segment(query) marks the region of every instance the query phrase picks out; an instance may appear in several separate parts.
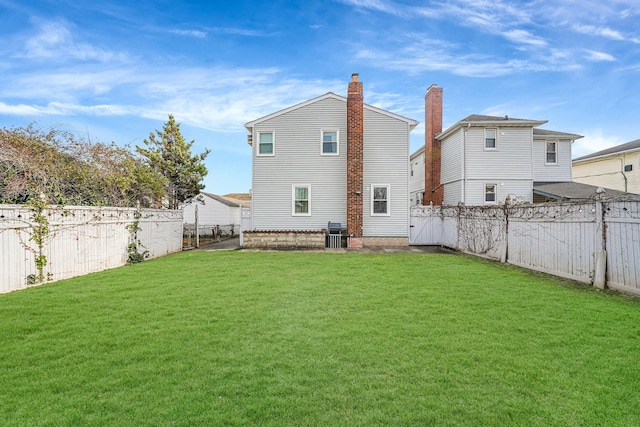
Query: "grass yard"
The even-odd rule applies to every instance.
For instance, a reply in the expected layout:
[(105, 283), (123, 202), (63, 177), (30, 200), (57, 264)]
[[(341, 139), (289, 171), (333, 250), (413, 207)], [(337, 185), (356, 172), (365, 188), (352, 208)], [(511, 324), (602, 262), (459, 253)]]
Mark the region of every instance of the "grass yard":
[(640, 300), (466, 256), (443, 254), (353, 254), (286, 252), (189, 252), (0, 296), (0, 423), (4, 426), (60, 426), (79, 425), (184, 426), (207, 425), (322, 426), (427, 425), (450, 426), (640, 426)]

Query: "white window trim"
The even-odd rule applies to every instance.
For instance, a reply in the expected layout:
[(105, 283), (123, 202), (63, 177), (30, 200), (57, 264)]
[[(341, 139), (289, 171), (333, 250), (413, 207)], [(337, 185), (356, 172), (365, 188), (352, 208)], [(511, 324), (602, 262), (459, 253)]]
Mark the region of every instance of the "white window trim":
[[(391, 209), (390, 184), (372, 184), (370, 188), (370, 216), (390, 216)], [(374, 213), (374, 195), (375, 191), (373, 190), (377, 187), (385, 187), (387, 190), (387, 213)]]
[[(312, 196), (311, 195), (311, 184), (293, 184), (292, 189), (291, 208), (292, 216), (311, 216), (311, 211), (312, 207), (311, 200)], [(307, 188), (308, 198), (308, 212), (304, 213), (297, 213), (295, 209), (296, 197), (296, 188)]]
[[(483, 135), (483, 144), (484, 150), (489, 151), (496, 151), (498, 148), (498, 128), (484, 128)], [(494, 132), (494, 147), (487, 147), (487, 130), (493, 130)]]
[[(340, 134), (339, 129), (329, 128), (325, 129), (321, 129), (320, 134), (320, 155), (325, 156), (338, 156), (340, 151)], [(323, 139), (325, 131), (326, 132), (335, 132), (336, 134), (336, 153), (326, 153), (323, 151), (324, 137)]]
[[(489, 182), (485, 182), (483, 188), (483, 196), (484, 204), (489, 204), (493, 205), (498, 203), (498, 193), (497, 191), (499, 187), (497, 183)], [(488, 187), (489, 186), (493, 186), (494, 188), (494, 195), (495, 200), (493, 201), (487, 201), (486, 198), (487, 194), (486, 187)]]
[[(545, 151), (544, 149), (545, 155), (545, 165), (558, 165), (558, 151), (559, 145), (558, 141), (554, 140), (545, 140)], [(549, 153), (548, 148), (548, 144), (550, 143), (554, 143), (555, 145), (555, 162), (548, 162), (548, 155)]]
[[(275, 130), (266, 130), (262, 131), (258, 131), (256, 147), (256, 156), (263, 157), (270, 157), (275, 156), (276, 146), (276, 134)], [(272, 153), (266, 154), (264, 154), (260, 153), (260, 135), (264, 133), (271, 133), (272, 135)]]

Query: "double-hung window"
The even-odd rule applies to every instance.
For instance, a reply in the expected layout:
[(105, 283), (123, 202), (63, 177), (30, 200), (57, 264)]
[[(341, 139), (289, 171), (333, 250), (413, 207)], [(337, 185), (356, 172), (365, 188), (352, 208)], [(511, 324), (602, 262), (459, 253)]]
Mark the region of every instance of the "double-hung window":
[(273, 156), (275, 153), (275, 132), (271, 131), (265, 132), (258, 132), (258, 137), (257, 156)]
[(485, 131), (485, 149), (491, 150), (496, 149), (497, 145), (496, 142), (496, 138), (497, 130), (492, 128), (486, 128)]
[(292, 185), (292, 216), (311, 216), (311, 185)]
[(321, 155), (339, 155), (339, 130), (322, 130), (321, 133), (322, 138), (321, 143)]
[(495, 184), (485, 184), (485, 203), (495, 203), (497, 200), (497, 185)]
[(371, 216), (390, 216), (390, 185), (371, 185)]
[(546, 164), (557, 164), (557, 143), (553, 141), (547, 141), (546, 144)]

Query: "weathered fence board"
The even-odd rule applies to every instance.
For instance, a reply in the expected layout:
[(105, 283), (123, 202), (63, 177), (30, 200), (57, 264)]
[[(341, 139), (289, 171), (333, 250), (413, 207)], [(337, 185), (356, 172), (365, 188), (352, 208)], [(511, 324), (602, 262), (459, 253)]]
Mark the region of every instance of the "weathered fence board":
[[(46, 238), (43, 253), (48, 261), (43, 271), (47, 281), (63, 279), (125, 265), (128, 256), (127, 247), (131, 241), (132, 235), (127, 227), (135, 221), (136, 208), (89, 207), (54, 207), (45, 211), (49, 224), (50, 232)], [(37, 247), (31, 238), (33, 232), (30, 208), (13, 205), (0, 205), (0, 292), (6, 292), (26, 287), (30, 278), (37, 274), (35, 263)], [(137, 237), (151, 258), (182, 250), (182, 211), (141, 209)]]
[[(425, 236), (416, 233), (410, 244), (438, 244), (475, 254), (505, 261), (523, 267), (589, 283), (594, 283), (599, 245), (603, 245), (606, 252), (606, 285), (610, 288), (640, 295), (640, 200), (606, 200), (576, 202), (478, 207), (452, 206), (411, 208), (411, 220), (429, 225), (428, 240), (420, 240)], [(602, 207), (602, 218), (597, 218), (597, 204)], [(452, 239), (450, 234), (457, 234), (457, 239)], [(599, 225), (604, 224), (605, 234)]]

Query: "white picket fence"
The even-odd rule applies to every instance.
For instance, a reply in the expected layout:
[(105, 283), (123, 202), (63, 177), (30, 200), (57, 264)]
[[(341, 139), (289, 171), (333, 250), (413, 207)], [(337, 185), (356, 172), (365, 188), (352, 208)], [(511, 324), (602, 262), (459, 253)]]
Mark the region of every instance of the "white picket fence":
[[(47, 261), (44, 271), (45, 281), (54, 281), (125, 265), (128, 257), (127, 247), (131, 241), (132, 236), (127, 226), (135, 221), (136, 208), (90, 207), (53, 207), (45, 211), (49, 224), (50, 231), (44, 243), (43, 253)], [(0, 293), (26, 288), (30, 280), (38, 274), (35, 261), (38, 250), (37, 246), (31, 239), (33, 231), (32, 211), (26, 207), (15, 205), (0, 205)], [(148, 251), (148, 257), (153, 258), (180, 251), (182, 246), (182, 211), (147, 209), (140, 209), (138, 239), (143, 245), (139, 252)]]
[(520, 266), (576, 280), (640, 295), (640, 200), (606, 200), (602, 199), (582, 202), (469, 207), (461, 206), (420, 206), (411, 208), (410, 244), (441, 245)]

